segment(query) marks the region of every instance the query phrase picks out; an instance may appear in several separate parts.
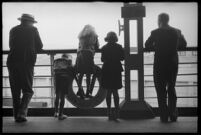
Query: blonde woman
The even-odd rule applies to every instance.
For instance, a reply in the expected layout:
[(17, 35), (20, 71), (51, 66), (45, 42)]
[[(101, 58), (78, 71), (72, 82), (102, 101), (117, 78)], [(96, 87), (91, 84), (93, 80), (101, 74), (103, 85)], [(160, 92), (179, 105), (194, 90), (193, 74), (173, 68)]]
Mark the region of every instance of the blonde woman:
[(87, 98), (92, 98), (92, 96), (90, 92), (91, 74), (93, 74), (95, 69), (94, 68), (94, 60), (95, 50), (99, 48), (98, 36), (97, 35), (93, 26), (89, 25), (85, 25), (82, 31), (80, 32), (78, 36), (79, 42), (79, 47), (77, 52), (76, 67), (78, 74), (79, 72), (78, 82), (81, 87), (82, 85), (82, 80), (85, 73), (86, 75), (86, 82), (87, 86), (86, 95), (84, 95), (83, 89), (81, 88), (79, 88), (77, 95), (81, 97), (79, 98), (89, 97)]

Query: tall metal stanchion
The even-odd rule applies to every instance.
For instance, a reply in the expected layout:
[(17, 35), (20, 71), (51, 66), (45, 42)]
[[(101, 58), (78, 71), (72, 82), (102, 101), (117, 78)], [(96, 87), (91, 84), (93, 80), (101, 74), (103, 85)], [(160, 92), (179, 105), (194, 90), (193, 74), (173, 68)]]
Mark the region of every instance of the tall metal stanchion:
[(53, 77), (54, 73), (53, 66), (54, 59), (54, 55), (56, 54), (50, 54), (50, 68), (51, 72), (50, 70), (51, 74), (51, 87), (52, 85), (51, 90), (51, 102), (53, 109), (54, 107), (54, 98), (55, 88), (55, 84), (54, 86), (55, 82), (54, 84), (55, 80), (54, 82), (54, 75)]
[[(141, 3), (133, 4), (125, 3), (123, 7), (121, 9), (121, 15), (124, 20), (124, 35), (125, 55), (125, 100), (120, 103), (120, 117), (123, 118), (153, 118), (154, 116), (152, 109), (152, 107), (145, 101), (144, 100), (144, 68), (143, 41), (143, 17), (145, 17), (145, 5), (144, 7)], [(137, 26), (137, 48), (137, 52), (134, 54), (131, 53), (130, 40), (135, 37), (130, 37), (130, 33), (131, 29), (130, 28), (130, 21), (132, 20), (136, 20)], [(138, 91), (137, 99), (132, 99), (131, 96), (131, 91), (134, 91), (131, 87), (131, 72), (132, 70), (136, 71), (137, 79)]]

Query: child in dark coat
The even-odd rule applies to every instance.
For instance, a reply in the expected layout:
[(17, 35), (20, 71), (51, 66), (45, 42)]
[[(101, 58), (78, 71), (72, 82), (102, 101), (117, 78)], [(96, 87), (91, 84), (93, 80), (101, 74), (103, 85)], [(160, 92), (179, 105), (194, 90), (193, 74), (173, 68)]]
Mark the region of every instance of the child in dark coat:
[[(114, 119), (116, 120), (118, 118), (119, 108), (119, 100), (118, 89), (121, 89), (122, 87), (122, 77), (121, 73), (123, 70), (123, 68), (121, 62), (122, 61), (124, 60), (124, 51), (121, 45), (116, 43), (118, 40), (116, 33), (112, 32), (108, 32), (107, 37), (106, 36), (105, 41), (108, 42), (108, 43), (102, 47), (101, 52), (101, 61), (103, 62), (102, 71), (102, 78), (101, 83), (102, 81), (102, 87), (108, 90), (107, 93), (106, 101), (108, 110), (108, 116), (109, 120)], [(115, 109), (114, 115), (112, 114), (111, 107), (111, 97), (113, 93)]]
[[(73, 88), (72, 87), (73, 80), (75, 77), (76, 73), (74, 67), (72, 65), (72, 58), (71, 60), (70, 55), (63, 54), (61, 58), (54, 61), (55, 81), (55, 85), (56, 87), (55, 92), (56, 96), (55, 103), (55, 112), (54, 117), (58, 117), (59, 120), (62, 120), (67, 118), (67, 116), (63, 114), (63, 110), (65, 102), (65, 97), (68, 93), (68, 90)], [(59, 106), (59, 110), (58, 112), (58, 108)], [(60, 100), (60, 105), (59, 103)]]

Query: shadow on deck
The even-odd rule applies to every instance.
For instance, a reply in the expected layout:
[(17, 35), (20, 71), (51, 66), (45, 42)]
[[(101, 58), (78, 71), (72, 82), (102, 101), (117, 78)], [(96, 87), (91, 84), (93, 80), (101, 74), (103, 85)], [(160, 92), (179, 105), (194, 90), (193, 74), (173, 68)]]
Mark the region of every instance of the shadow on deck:
[(161, 123), (159, 117), (152, 119), (129, 120), (120, 119), (119, 122), (112, 121), (108, 121), (107, 117), (68, 117), (66, 120), (60, 121), (56, 118), (52, 117), (28, 117), (28, 122), (24, 123), (15, 123), (13, 119), (13, 117), (3, 117), (2, 129), (3, 133), (33, 133), (37, 132), (39, 133), (44, 132), (48, 133), (59, 132), (97, 132), (95, 133), (102, 132), (114, 132), (118, 133), (123, 132), (131, 132), (145, 133), (156, 132), (169, 132), (173, 133), (175, 132), (192, 133), (196, 133), (197, 131), (197, 124), (198, 118), (196, 117), (179, 117), (177, 122), (171, 123)]

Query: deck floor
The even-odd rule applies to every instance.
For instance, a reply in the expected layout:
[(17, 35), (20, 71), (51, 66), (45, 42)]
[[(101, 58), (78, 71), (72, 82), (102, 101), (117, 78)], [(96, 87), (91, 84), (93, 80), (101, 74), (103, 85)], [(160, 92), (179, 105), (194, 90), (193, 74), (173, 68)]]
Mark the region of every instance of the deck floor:
[(179, 117), (177, 122), (171, 123), (161, 123), (159, 117), (158, 117), (151, 119), (129, 120), (120, 119), (118, 122), (112, 121), (108, 121), (107, 117), (69, 117), (63, 121), (59, 121), (59, 120), (53, 117), (28, 117), (28, 121), (24, 123), (18, 123), (14, 122), (13, 117), (3, 117), (3, 123), (2, 128), (3, 133), (33, 133), (37, 132), (39, 133), (46, 132), (44, 133), (63, 132), (118, 132), (116, 133), (123, 132), (133, 132), (131, 133), (137, 132), (144, 133), (149, 132), (147, 133), (154, 132), (174, 132), (193, 133), (197, 132), (197, 124), (198, 118), (196, 117)]

